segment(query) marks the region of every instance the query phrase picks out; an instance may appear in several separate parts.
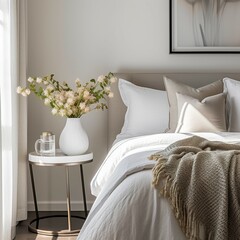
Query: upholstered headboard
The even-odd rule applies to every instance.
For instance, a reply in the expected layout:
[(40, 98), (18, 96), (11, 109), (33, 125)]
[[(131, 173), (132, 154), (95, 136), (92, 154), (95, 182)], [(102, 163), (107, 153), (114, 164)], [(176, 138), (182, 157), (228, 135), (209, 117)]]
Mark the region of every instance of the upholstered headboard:
[[(208, 84), (217, 80), (222, 79), (225, 77), (229, 77), (240, 81), (240, 73), (117, 73), (114, 75), (118, 78), (121, 78), (129, 81), (137, 85), (152, 88), (164, 90), (163, 76), (166, 76), (170, 78), (187, 84), (193, 87), (197, 88)], [(108, 121), (108, 147), (110, 148), (117, 134), (120, 133), (122, 126), (123, 126), (126, 108), (121, 99), (120, 94), (118, 88), (118, 82), (112, 85), (112, 89), (114, 93), (114, 98), (109, 100)]]

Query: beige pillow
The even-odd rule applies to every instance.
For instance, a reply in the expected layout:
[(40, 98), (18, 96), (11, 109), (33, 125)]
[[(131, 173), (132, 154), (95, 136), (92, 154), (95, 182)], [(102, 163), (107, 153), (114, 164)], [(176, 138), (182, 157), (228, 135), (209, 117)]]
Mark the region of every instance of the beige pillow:
[(179, 116), (177, 127), (175, 132), (219, 132), (226, 131), (225, 107), (226, 95), (223, 93), (212, 96), (206, 98), (201, 101), (195, 98), (177, 93), (178, 108)]
[(223, 85), (222, 80), (217, 81), (210, 84), (197, 89), (191, 87), (182, 83), (172, 80), (164, 76), (164, 80), (165, 88), (167, 92), (170, 110), (170, 113), (169, 132), (175, 132), (177, 126), (178, 116), (177, 98), (176, 95), (177, 92), (183, 94), (190, 96), (197, 99), (201, 101), (205, 98), (209, 96), (215, 95), (223, 92)]

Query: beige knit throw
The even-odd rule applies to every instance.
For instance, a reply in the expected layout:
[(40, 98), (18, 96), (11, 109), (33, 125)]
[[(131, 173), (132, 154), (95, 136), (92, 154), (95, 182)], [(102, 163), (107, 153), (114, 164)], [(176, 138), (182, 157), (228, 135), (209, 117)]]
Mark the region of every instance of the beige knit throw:
[(153, 169), (153, 184), (160, 192), (164, 196), (168, 198), (180, 226), (188, 239), (196, 239), (235, 240), (240, 239), (240, 145), (222, 143), (224, 142), (211, 141), (195, 136), (182, 140), (178, 141), (172, 144), (164, 150), (153, 154), (149, 159), (158, 161)]

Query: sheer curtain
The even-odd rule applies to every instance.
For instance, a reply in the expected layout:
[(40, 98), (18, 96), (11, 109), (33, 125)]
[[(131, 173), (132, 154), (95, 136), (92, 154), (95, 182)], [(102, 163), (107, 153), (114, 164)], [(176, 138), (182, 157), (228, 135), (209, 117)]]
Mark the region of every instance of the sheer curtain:
[(27, 218), (27, 203), (26, 178), (27, 180), (26, 167), (27, 163), (26, 161), (27, 149), (26, 138), (27, 134), (26, 109), (26, 100), (19, 98), (16, 93), (16, 88), (19, 84), (24, 85), (26, 77), (26, 4), (25, 0), (0, 0), (0, 239), (5, 240), (9, 240), (14, 238), (16, 231), (16, 222)]

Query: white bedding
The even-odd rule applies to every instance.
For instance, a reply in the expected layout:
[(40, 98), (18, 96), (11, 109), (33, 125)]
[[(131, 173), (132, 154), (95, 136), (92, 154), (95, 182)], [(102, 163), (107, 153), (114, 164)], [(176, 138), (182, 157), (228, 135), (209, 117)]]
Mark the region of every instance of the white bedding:
[[(175, 141), (192, 136), (193, 134), (164, 133), (164, 134), (151, 135), (133, 138), (121, 141), (114, 145), (91, 182), (91, 191), (97, 198), (79, 235), (77, 240), (113, 240), (117, 239), (124, 240), (166, 240), (175, 239), (177, 240), (186, 239), (181, 230), (174, 216), (166, 199), (160, 197), (158, 192), (151, 186), (152, 174), (151, 170), (156, 162), (148, 160), (148, 156), (157, 151), (163, 149)], [(240, 143), (240, 133), (193, 133), (196, 135), (212, 140), (223, 141), (229, 143)]]

